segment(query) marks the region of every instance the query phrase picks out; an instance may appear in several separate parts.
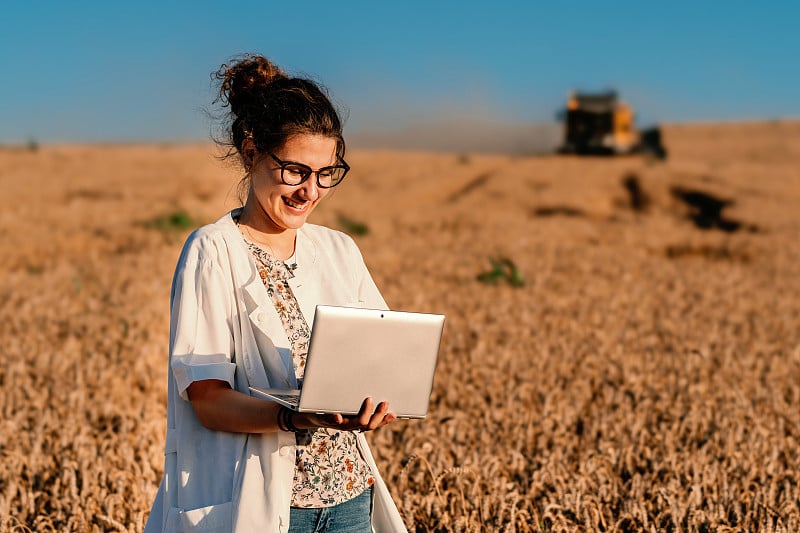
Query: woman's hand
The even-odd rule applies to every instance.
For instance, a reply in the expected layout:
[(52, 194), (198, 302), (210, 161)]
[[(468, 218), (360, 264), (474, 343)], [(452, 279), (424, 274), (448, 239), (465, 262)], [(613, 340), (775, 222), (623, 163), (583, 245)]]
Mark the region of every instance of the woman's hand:
[[(248, 433), (261, 433), (282, 429), (279, 420), (282, 408), (276, 403), (252, 397), (234, 390), (225, 382), (217, 380), (200, 380), (192, 383), (187, 389), (187, 393), (196, 414), (203, 426), (209, 429), (220, 431)], [(350, 416), (339, 414), (331, 414), (321, 415), (310, 413), (289, 412), (291, 423), (299, 430), (314, 429), (322, 427), (351, 431), (370, 431), (386, 425), (396, 419), (396, 414), (389, 412), (388, 402), (380, 402), (376, 409), (373, 398), (365, 398), (358, 414)]]
[(347, 416), (337, 413), (324, 415), (309, 413), (292, 413), (292, 423), (299, 429), (313, 429), (321, 427), (351, 431), (371, 431), (384, 426), (396, 419), (396, 415), (389, 411), (389, 402), (379, 402), (376, 409), (373, 398), (369, 397), (364, 400), (358, 415)]

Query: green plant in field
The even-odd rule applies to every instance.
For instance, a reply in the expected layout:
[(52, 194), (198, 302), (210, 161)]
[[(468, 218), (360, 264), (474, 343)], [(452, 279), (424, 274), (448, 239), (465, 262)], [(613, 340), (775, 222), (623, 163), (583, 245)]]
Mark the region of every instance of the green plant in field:
[(183, 210), (179, 210), (170, 214), (157, 217), (145, 223), (145, 226), (152, 229), (175, 231), (184, 230), (192, 228), (195, 224), (192, 218)]
[(481, 273), (477, 276), (477, 280), (485, 284), (496, 285), (502, 279), (506, 277), (506, 274), (501, 263), (493, 258), (488, 259), (492, 265), (492, 270)]
[(514, 263), (510, 260), (506, 259), (505, 264), (508, 269), (508, 280), (511, 285), (516, 287), (520, 287), (525, 285), (525, 280), (523, 276)]
[(179, 210), (172, 213), (156, 217), (143, 223), (144, 227), (161, 231), (168, 239), (173, 240), (177, 239), (179, 233), (197, 226), (199, 223), (183, 210)]
[(492, 268), (491, 270), (482, 273), (477, 276), (477, 280), (485, 284), (496, 285), (502, 280), (506, 280), (511, 286), (517, 287), (521, 287), (525, 285), (525, 280), (523, 275), (513, 261), (507, 258), (489, 258)]
[(367, 225), (361, 222), (356, 221), (344, 215), (340, 214), (338, 218), (339, 225), (349, 234), (354, 235), (361, 236), (365, 235), (369, 233), (369, 229)]

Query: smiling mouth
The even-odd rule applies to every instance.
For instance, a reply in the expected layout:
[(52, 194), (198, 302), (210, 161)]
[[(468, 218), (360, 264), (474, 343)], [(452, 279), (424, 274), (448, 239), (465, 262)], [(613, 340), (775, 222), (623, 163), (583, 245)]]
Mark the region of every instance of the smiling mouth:
[(309, 202), (308, 201), (298, 202), (286, 197), (283, 197), (283, 200), (286, 205), (295, 209), (300, 210), (304, 209), (308, 204)]

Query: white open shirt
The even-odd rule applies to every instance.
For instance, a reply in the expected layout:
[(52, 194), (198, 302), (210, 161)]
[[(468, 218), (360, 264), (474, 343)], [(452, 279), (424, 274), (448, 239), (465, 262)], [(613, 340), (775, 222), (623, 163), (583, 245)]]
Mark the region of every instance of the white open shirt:
[[(232, 212), (192, 233), (185, 244), (176, 267), (171, 293), (170, 358), (165, 473), (144, 532), (164, 531), (265, 532), (288, 531), (291, 488), (295, 465), (295, 435), (289, 432), (257, 434), (226, 433), (208, 430), (200, 424), (186, 396), (186, 389), (194, 380), (221, 379), (237, 390), (249, 395), (249, 386), (268, 388), (296, 388), (290, 344), (279, 318), (232, 217)], [(306, 224), (297, 232), (296, 249), (297, 268), (289, 283), (310, 328), (316, 304), (355, 306), (379, 309), (387, 308), (365, 265), (358, 247), (348, 235), (324, 227)], [(363, 434), (358, 434), (358, 444), (375, 477), (372, 523), (375, 532), (407, 531), (401, 517), (381, 477)]]

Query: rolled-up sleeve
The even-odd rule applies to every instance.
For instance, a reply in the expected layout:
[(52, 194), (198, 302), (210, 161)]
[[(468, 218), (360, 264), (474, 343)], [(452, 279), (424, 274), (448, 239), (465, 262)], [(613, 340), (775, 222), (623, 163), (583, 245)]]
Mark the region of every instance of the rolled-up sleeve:
[(190, 249), (184, 252), (176, 270), (172, 289), (170, 335), (170, 364), (178, 392), (183, 399), (188, 399), (186, 390), (192, 382), (211, 379), (225, 381), (233, 388), (235, 368), (231, 312), (233, 292), (230, 276), (225, 276), (218, 262), (199, 251)]

